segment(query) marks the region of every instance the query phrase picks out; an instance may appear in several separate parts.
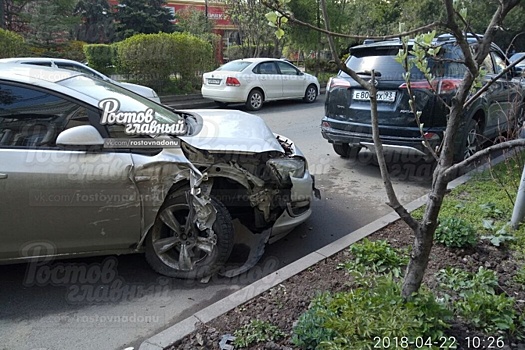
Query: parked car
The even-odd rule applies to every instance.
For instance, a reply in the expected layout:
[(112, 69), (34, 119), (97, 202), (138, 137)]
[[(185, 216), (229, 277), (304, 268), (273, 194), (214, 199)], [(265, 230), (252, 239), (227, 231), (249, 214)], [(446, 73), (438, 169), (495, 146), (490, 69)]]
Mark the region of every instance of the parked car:
[(525, 52), (519, 52), (514, 54), (508, 60), (512, 63), (521, 59), (521, 61), (515, 66), (517, 72), (521, 73), (522, 76), (525, 70), (525, 59), (522, 58), (525, 56)]
[[(447, 121), (448, 105), (462, 80), (467, 68), (461, 63), (463, 55), (455, 39), (449, 35), (441, 35), (433, 43), (441, 48), (437, 59), (429, 59), (428, 64), (435, 78), (432, 84), (437, 89), (438, 97), (433, 91), (421, 72), (415, 66), (411, 71), (411, 84), (415, 98), (417, 111), (421, 111), (422, 134), (409, 105), (407, 86), (403, 77), (404, 70), (401, 64), (394, 60), (403, 43), (397, 40), (374, 42), (353, 47), (345, 64), (366, 79), (370, 79), (373, 69), (377, 84), (378, 116), (380, 137), (386, 150), (406, 153), (427, 159), (431, 158), (429, 151), (422, 142), (425, 138), (434, 149), (441, 144)], [(363, 146), (373, 150), (369, 93), (344, 72), (340, 72), (328, 82), (324, 116), (321, 127), (322, 136), (332, 144), (335, 152), (343, 157), (355, 156)], [(454, 159), (460, 160), (468, 157), (477, 151), (485, 141), (493, 139), (513, 126), (523, 95), (519, 82), (513, 79), (516, 73), (512, 71), (497, 80), (490, 89), (467, 108), (456, 141)], [(508, 61), (501, 49), (492, 43), (490, 52), (484, 62), (484, 67), (487, 72), (485, 80), (493, 78), (508, 66)], [(467, 39), (474, 50), (477, 42), (475, 38)]]
[(244, 269), (256, 263), (266, 243), (277, 241), (310, 216), (313, 185), (305, 157), (292, 140), (273, 133), (261, 118), (241, 111), (229, 110), (198, 110), (174, 111), (119, 86), (73, 71), (17, 64), (1, 64), (0, 69), (0, 195), (3, 199), (0, 205), (0, 262), (15, 263), (42, 256), (60, 258), (129, 253), (145, 251), (146, 259), (158, 273), (179, 278), (200, 278), (221, 271), (226, 274), (224, 267), (233, 249), (238, 246), (249, 252)]
[(269, 101), (287, 99), (297, 99), (302, 98), (304, 102), (311, 103), (315, 101), (320, 91), (319, 83), (316, 77), (304, 72), (285, 60), (270, 58), (247, 58), (228, 62), (214, 71), (203, 74), (203, 82), (201, 90), (203, 97), (216, 101), (219, 105), (224, 106), (230, 103), (245, 103), (246, 108), (253, 111), (261, 109), (264, 102)]
[(154, 90), (146, 86), (124, 82), (119, 82), (110, 78), (103, 74), (77, 61), (66, 59), (34, 57), (21, 57), (17, 58), (8, 58), (0, 59), (0, 63), (14, 63), (27, 64), (52, 67), (77, 71), (91, 76), (95, 78), (113, 83), (121, 86), (156, 102), (160, 104), (160, 98)]

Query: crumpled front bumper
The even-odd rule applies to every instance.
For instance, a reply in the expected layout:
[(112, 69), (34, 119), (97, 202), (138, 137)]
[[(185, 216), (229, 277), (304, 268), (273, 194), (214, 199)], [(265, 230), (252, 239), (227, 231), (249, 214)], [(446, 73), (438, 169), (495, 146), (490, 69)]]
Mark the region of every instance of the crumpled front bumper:
[(286, 208), (279, 218), (277, 219), (272, 228), (269, 240), (270, 244), (284, 237), (297, 226), (306, 221), (312, 213), (311, 206), (313, 200), (313, 196), (320, 197), (319, 192), (315, 187), (315, 178), (306, 169), (304, 176), (301, 178), (291, 178), (292, 183), (291, 196)]

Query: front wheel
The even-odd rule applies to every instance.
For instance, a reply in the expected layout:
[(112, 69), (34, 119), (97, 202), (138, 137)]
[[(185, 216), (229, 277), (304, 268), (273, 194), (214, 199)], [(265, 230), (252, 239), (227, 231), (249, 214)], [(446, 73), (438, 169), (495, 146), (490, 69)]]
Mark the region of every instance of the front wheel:
[(318, 95), (317, 87), (313, 84), (308, 86), (305, 92), (305, 94), (303, 98), (303, 101), (307, 103), (314, 103)]
[(255, 111), (259, 110), (262, 108), (263, 100), (264, 102), (264, 97), (260, 89), (253, 89), (249, 94), (246, 102), (245, 105), (248, 110)]
[(213, 233), (208, 230), (200, 231), (193, 222), (187, 222), (190, 215), (189, 205), (185, 195), (187, 191), (179, 190), (170, 195), (160, 209), (155, 222), (146, 240), (146, 259), (153, 269), (159, 273), (166, 276), (185, 279), (198, 279), (215, 274), (225, 263), (229, 257), (233, 246), (234, 231), (231, 217), (226, 207), (218, 200), (211, 198), (211, 202), (216, 211), (216, 219), (212, 226)]

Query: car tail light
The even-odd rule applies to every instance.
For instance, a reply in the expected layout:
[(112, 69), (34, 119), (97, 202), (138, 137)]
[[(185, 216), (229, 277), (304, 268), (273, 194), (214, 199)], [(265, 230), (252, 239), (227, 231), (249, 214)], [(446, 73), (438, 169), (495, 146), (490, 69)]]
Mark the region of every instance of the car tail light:
[(226, 81), (226, 85), (229, 86), (239, 86), (241, 85), (238, 79), (234, 77), (227, 77)]
[[(436, 90), (438, 94), (443, 94), (453, 92), (457, 89), (461, 82), (461, 80), (455, 79), (441, 79), (432, 81), (432, 86), (426, 80), (416, 81), (410, 83), (412, 89), (428, 89), (428, 90), (432, 89)], [(399, 86), (400, 89), (406, 89), (408, 84), (404, 83)]]
[(330, 123), (326, 121), (323, 121), (322, 123), (322, 127), (329, 128), (331, 127)]
[(423, 136), (426, 140), (439, 140), (440, 138), (440, 136), (438, 134), (430, 132), (425, 132)]
[(335, 87), (350, 88), (351, 86), (350, 82), (344, 79), (338, 78), (333, 78), (333, 77), (329, 79), (327, 85), (327, 92), (331, 89)]

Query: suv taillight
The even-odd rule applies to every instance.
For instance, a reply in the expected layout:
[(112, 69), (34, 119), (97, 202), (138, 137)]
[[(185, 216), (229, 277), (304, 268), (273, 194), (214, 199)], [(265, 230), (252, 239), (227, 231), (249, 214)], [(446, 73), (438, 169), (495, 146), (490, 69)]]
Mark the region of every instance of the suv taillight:
[(227, 77), (226, 81), (226, 85), (229, 86), (239, 86), (241, 85), (238, 79), (234, 77)]
[[(431, 86), (426, 80), (416, 81), (411, 82), (410, 84), (413, 89), (426, 89), (430, 90), (432, 88), (437, 91), (438, 94), (443, 94), (453, 92), (457, 89), (461, 82), (461, 80), (457, 79), (437, 79), (433, 81)], [(404, 83), (399, 86), (400, 89), (406, 89), (408, 84)]]
[(344, 79), (332, 77), (328, 81), (326, 91), (327, 89), (327, 92), (331, 89), (335, 87), (350, 88), (351, 86), (350, 82)]

